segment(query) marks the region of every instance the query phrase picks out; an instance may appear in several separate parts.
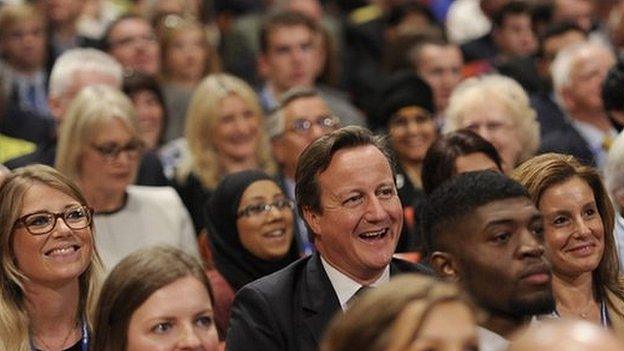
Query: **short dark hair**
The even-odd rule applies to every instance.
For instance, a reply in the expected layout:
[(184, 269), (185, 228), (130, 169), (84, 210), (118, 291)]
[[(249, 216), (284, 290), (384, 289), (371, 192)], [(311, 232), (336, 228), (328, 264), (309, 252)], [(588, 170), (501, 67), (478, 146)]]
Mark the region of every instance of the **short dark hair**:
[(458, 173), (455, 162), (458, 157), (475, 153), (483, 153), (497, 165), (498, 169), (502, 171), (501, 160), (499, 155), (494, 146), (489, 142), (473, 131), (465, 129), (461, 129), (441, 136), (430, 146), (423, 161), (421, 174), (423, 190), (428, 195), (442, 183)]
[(135, 19), (143, 21), (151, 25), (146, 19), (136, 14), (129, 13), (120, 16), (111, 22), (106, 28), (100, 40), (100, 48), (102, 51), (109, 52), (112, 47), (110, 40), (110, 35), (114, 28), (121, 23), (127, 20), (131, 19)]
[(279, 11), (269, 16), (262, 24), (259, 37), (260, 41), (260, 48), (262, 53), (267, 53), (269, 48), (269, 38), (273, 31), (274, 30), (279, 27), (284, 27), (305, 26), (313, 33), (318, 33), (320, 30), (317, 24), (313, 19), (306, 15), (297, 11)]
[(605, 110), (608, 111), (624, 111), (624, 59), (620, 57), (617, 64), (609, 70), (602, 85), (602, 98)]
[(570, 21), (563, 21), (549, 24), (539, 36), (539, 43), (538, 56), (543, 58), (544, 54), (544, 45), (546, 41), (554, 37), (560, 36), (566, 33), (575, 31), (587, 37), (587, 32), (582, 29), (578, 24)]
[(131, 100), (135, 94), (145, 91), (151, 92), (155, 95), (163, 110), (163, 124), (161, 130), (161, 134), (158, 139), (158, 144), (161, 145), (164, 141), (165, 131), (167, 130), (168, 118), (166, 101), (156, 77), (139, 71), (132, 71), (126, 75), (125, 74), (122, 86), (122, 90)]
[(434, 190), (429, 196), (421, 214), (421, 226), (425, 250), (429, 254), (435, 251), (450, 249), (442, 243), (455, 242), (459, 240), (445, 240), (445, 237), (453, 233), (455, 228), (478, 208), (495, 201), (521, 197), (526, 197), (530, 202), (530, 196), (527, 190), (519, 183), (500, 173), (489, 171), (478, 171), (461, 174), (451, 178)]
[(327, 169), (332, 160), (335, 153), (340, 150), (345, 149), (371, 145), (377, 147), (384, 155), (388, 160), (394, 176), (395, 172), (395, 164), (390, 150), (384, 137), (374, 135), (372, 132), (365, 128), (357, 126), (348, 126), (334, 131), (319, 138), (307, 147), (299, 158), (295, 176), (296, 184), (295, 191), (296, 199), (300, 213), (303, 213), (303, 209), (307, 209), (315, 213), (321, 214), (322, 210), (320, 198), (320, 190), (318, 182), (318, 175)]
[(511, 1), (502, 7), (499, 11), (494, 14), (492, 21), (495, 28), (501, 28), (506, 20), (509, 16), (522, 15), (528, 15), (532, 20), (532, 7), (524, 1)]
[(443, 37), (432, 35), (422, 35), (418, 37), (418, 38), (408, 51), (409, 60), (413, 68), (418, 69), (421, 63), (421, 59), (420, 57), (424, 47), (428, 45), (436, 46), (441, 47), (446, 47), (450, 46), (460, 48), (457, 44), (452, 43)]

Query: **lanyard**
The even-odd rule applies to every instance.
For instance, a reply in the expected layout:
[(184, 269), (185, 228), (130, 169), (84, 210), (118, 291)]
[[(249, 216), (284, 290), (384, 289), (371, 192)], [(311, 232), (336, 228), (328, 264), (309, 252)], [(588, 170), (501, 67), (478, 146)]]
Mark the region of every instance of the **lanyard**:
[[(89, 339), (89, 335), (88, 333), (86, 320), (83, 317), (83, 320), (81, 324), (81, 335), (80, 347), (81, 351), (88, 351)], [(30, 342), (31, 351), (37, 351), (31, 339)]]

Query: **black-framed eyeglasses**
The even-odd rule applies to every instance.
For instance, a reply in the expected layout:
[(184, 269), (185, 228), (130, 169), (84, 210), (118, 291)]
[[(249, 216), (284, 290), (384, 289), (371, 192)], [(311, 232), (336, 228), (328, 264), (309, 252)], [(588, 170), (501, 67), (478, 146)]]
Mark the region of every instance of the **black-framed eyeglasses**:
[(91, 144), (91, 147), (99, 153), (109, 162), (116, 160), (122, 152), (125, 152), (128, 156), (132, 158), (136, 158), (140, 155), (144, 148), (143, 142), (139, 140), (133, 140), (122, 146), (115, 144), (105, 144), (101, 145)]
[(290, 210), (294, 209), (295, 205), (294, 201), (289, 199), (281, 199), (275, 201), (271, 203), (263, 203), (255, 204), (247, 206), (237, 213), (237, 218), (256, 216), (268, 212), (273, 208), (280, 210), (290, 209)]
[(301, 134), (307, 134), (314, 125), (316, 125), (326, 131), (331, 131), (338, 127), (339, 123), (339, 119), (337, 117), (330, 115), (323, 115), (312, 121), (304, 118), (298, 118), (292, 121), (289, 130)]
[(61, 218), (68, 227), (75, 230), (86, 228), (91, 224), (93, 211), (90, 207), (84, 206), (77, 206), (66, 209), (64, 212), (56, 213), (45, 211), (41, 211), (25, 215), (17, 219), (15, 225), (17, 227), (21, 226), (25, 227), (28, 232), (33, 235), (43, 235), (49, 233), (56, 227), (57, 219)]

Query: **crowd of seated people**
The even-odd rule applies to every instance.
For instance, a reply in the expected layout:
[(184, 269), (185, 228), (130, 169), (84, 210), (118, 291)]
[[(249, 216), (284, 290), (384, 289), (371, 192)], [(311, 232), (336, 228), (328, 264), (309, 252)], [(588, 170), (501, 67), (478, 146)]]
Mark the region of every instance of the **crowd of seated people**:
[(624, 349), (624, 137), (624, 0), (242, 0), (0, 1), (0, 349), (21, 351), (154, 350), (321, 350), (498, 350), (611, 349)]

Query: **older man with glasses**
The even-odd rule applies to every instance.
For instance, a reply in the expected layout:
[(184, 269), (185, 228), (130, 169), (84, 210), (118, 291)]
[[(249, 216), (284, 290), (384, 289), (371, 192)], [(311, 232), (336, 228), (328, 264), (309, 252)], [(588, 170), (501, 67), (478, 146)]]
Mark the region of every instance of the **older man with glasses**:
[[(278, 107), (269, 117), (267, 124), (267, 129), (270, 136), (273, 156), (279, 165), (279, 172), (277, 176), (277, 180), (280, 186), (289, 198), (294, 199), (295, 195), (295, 172), (299, 157), (307, 146), (320, 137), (338, 128), (340, 121), (338, 117), (332, 115), (326, 102), (315, 89), (299, 87), (288, 91), (283, 95)], [(306, 255), (311, 254), (314, 250), (313, 246), (309, 240), (307, 230), (301, 217), (296, 213), (296, 237), (300, 252)]]

